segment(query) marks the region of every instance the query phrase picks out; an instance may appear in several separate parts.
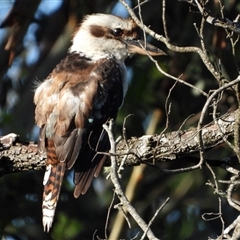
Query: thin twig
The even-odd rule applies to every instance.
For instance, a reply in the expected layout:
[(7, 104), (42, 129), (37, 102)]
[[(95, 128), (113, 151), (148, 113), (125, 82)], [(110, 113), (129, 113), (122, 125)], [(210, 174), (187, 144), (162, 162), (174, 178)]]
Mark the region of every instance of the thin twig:
[[(200, 57), (202, 60), (202, 61), (211, 74), (217, 79), (220, 79), (221, 77), (218, 71), (215, 71), (215, 69), (212, 64), (200, 48), (191, 46), (181, 47), (174, 45), (166, 38), (163, 36), (158, 34), (145, 25), (144, 24), (144, 29), (146, 32), (148, 34), (157, 40), (163, 42), (168, 48), (169, 49), (176, 52), (190, 52), (197, 53)], [(132, 18), (140, 28), (143, 28), (141, 21), (137, 18), (134, 12), (125, 0), (119, 0), (126, 8)], [(222, 79), (223, 81), (225, 80), (223, 79)]]
[(111, 202), (108, 208), (106, 220), (105, 225), (105, 230), (104, 228), (105, 232), (105, 237), (107, 240), (107, 227), (109, 223), (109, 219), (111, 210), (115, 199), (115, 192), (113, 192), (113, 194)]
[(156, 238), (151, 229), (148, 229), (148, 227), (144, 220), (142, 219), (135, 209), (130, 203), (126, 197), (122, 189), (118, 178), (117, 169), (117, 163), (115, 154), (116, 152), (116, 143), (115, 143), (112, 131), (113, 127), (113, 122), (111, 119), (109, 122), (109, 126), (105, 125), (104, 123), (103, 127), (106, 131), (109, 137), (110, 145), (110, 154), (114, 154), (115, 155), (111, 155), (110, 160), (111, 158), (111, 169), (110, 176), (113, 184), (115, 188), (115, 191), (120, 201), (129, 213), (138, 224), (139, 226), (143, 231), (143, 232), (147, 232), (147, 237), (152, 240), (156, 240), (159, 238)]
[[(164, 201), (163, 205), (162, 203), (161, 205), (156, 211), (154, 215), (149, 222), (148, 226), (148, 230), (152, 224), (154, 220), (157, 216), (160, 211), (165, 207), (168, 202), (169, 202), (170, 198), (169, 197)], [(144, 234), (142, 236), (140, 240), (144, 240), (146, 235), (146, 232), (144, 232)]]

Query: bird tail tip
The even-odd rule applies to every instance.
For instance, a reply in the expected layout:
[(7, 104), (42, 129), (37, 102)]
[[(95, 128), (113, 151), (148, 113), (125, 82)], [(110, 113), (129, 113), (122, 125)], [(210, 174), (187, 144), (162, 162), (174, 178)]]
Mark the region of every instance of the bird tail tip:
[(43, 227), (45, 232), (49, 232), (52, 225), (58, 200), (62, 183), (65, 171), (65, 162), (59, 162), (58, 164), (54, 165), (49, 164), (46, 169), (44, 180), (43, 182), (44, 184), (43, 198), (42, 209), (43, 219), (42, 217)]
[(52, 217), (46, 216), (43, 215), (42, 223), (43, 225), (44, 232), (49, 232), (51, 227), (52, 227), (53, 219), (53, 215)]

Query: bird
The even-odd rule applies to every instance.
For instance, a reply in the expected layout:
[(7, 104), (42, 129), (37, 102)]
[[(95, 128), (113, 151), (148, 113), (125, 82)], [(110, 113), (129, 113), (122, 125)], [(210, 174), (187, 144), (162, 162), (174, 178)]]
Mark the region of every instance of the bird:
[(123, 18), (110, 14), (96, 13), (85, 16), (73, 36), (72, 43), (66, 56), (53, 70), (45, 80), (37, 86), (34, 96), (36, 125), (39, 126), (38, 152), (41, 157), (47, 156), (46, 167), (43, 182), (42, 222), (44, 231), (49, 232), (52, 225), (65, 171), (73, 168), (74, 172), (73, 180), (75, 187), (73, 195), (76, 199), (82, 194), (86, 193), (94, 177), (98, 176), (107, 157), (103, 153), (109, 151), (109, 141), (107, 133), (103, 129), (102, 125), (111, 119), (115, 120), (119, 109), (122, 105), (128, 86), (126, 75), (125, 59), (135, 53), (154, 56), (165, 54), (162, 50), (140, 39), (140, 31), (132, 18)]

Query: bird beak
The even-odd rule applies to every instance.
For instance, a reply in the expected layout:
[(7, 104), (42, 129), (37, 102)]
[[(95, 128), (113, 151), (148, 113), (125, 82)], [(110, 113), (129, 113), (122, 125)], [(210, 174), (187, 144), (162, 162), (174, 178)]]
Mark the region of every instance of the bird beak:
[(136, 53), (144, 55), (148, 55), (148, 54), (152, 56), (166, 55), (166, 53), (154, 46), (141, 40), (125, 40), (123, 41), (127, 44), (129, 52), (132, 53)]

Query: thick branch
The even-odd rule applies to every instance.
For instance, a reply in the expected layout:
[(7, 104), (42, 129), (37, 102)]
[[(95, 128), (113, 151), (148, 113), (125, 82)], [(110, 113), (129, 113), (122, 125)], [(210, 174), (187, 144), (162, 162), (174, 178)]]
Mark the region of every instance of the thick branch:
[[(199, 151), (199, 146), (196, 129), (192, 127), (192, 129), (184, 131), (179, 131), (171, 132), (166, 134), (149, 136), (151, 135), (146, 135), (139, 138), (133, 138), (128, 141), (128, 145), (131, 153), (128, 158), (126, 163), (131, 165), (134, 164), (138, 164), (141, 162), (154, 160), (155, 161), (173, 160), (178, 158), (184, 155), (187, 155)], [(235, 113), (232, 113), (218, 119), (216, 124), (211, 123), (204, 127), (202, 131), (202, 135), (204, 147), (204, 149), (208, 149), (220, 144), (224, 142), (223, 137), (227, 138), (233, 136), (235, 116)], [(126, 149), (124, 141), (121, 141), (117, 147), (117, 153), (122, 154), (126, 153)]]
[[(123, 140), (118, 143), (117, 148), (118, 161), (121, 161), (127, 154), (128, 156), (125, 163), (126, 166), (138, 165), (145, 162), (158, 162), (162, 161), (175, 160), (182, 156), (197, 152), (199, 150), (199, 146), (196, 128), (191, 128), (193, 129), (182, 131), (178, 131), (157, 135), (145, 135), (139, 138), (132, 138), (127, 141), (128, 147), (126, 146), (126, 142)], [(10, 134), (0, 138), (0, 175), (18, 171), (41, 170), (45, 168), (45, 158), (41, 159), (38, 153), (36, 144), (31, 142), (27, 143), (21, 142), (16, 134)], [(233, 136), (235, 117), (235, 112), (222, 117), (217, 120), (216, 124), (211, 123), (205, 126), (202, 131), (202, 134), (204, 149), (212, 148), (224, 142), (225, 139)]]

